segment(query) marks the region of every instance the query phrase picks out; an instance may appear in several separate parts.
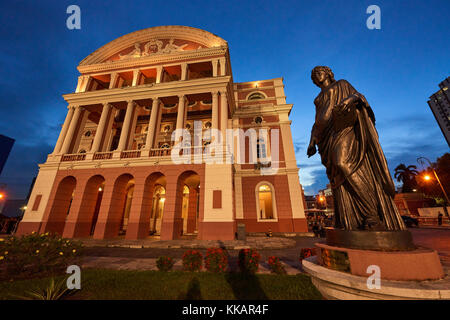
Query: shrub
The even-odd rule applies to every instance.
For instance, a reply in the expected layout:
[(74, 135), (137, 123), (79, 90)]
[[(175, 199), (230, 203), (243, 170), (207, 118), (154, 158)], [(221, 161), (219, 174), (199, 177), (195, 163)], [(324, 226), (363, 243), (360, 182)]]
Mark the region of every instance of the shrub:
[(172, 270), (174, 264), (174, 260), (170, 257), (164, 256), (162, 256), (158, 258), (156, 262), (157, 263), (157, 267), (159, 271), (164, 271), (166, 272)]
[(50, 278), (50, 282), (47, 286), (32, 290), (26, 292), (27, 296), (17, 296), (17, 298), (28, 300), (59, 300), (70, 294), (71, 292), (67, 287), (66, 283), (67, 279), (65, 278), (56, 283), (55, 282), (54, 278)]
[(258, 252), (256, 250), (252, 249), (241, 249), (239, 252), (238, 261), (239, 267), (242, 273), (254, 273), (258, 271), (259, 265), (260, 256)]
[(227, 251), (222, 249), (223, 248), (209, 248), (207, 251), (205, 258), (205, 269), (206, 269), (211, 272), (225, 272), (228, 264), (228, 255)]
[(281, 274), (286, 274), (286, 271), (279, 258), (275, 256), (270, 256), (268, 259), (268, 263), (270, 267), (272, 273)]
[(66, 269), (69, 265), (76, 264), (81, 255), (82, 246), (80, 242), (64, 239), (57, 235), (47, 233), (43, 234), (34, 233), (20, 237), (11, 237), (0, 240), (0, 278), (8, 279), (19, 278), (27, 278), (33, 276), (42, 276), (64, 274)]
[(182, 258), (183, 264), (183, 269), (186, 271), (200, 271), (202, 268), (202, 262), (203, 258), (201, 253), (199, 251), (195, 250), (187, 250), (184, 254)]
[(312, 256), (316, 255), (316, 249), (314, 248), (302, 248), (300, 254), (300, 261), (311, 256)]

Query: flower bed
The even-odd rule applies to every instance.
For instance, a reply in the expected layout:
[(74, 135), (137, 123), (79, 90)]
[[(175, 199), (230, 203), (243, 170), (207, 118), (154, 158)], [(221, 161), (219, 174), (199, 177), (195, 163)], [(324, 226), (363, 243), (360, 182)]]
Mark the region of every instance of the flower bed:
[(241, 249), (239, 252), (238, 261), (239, 267), (242, 273), (255, 273), (258, 271), (259, 265), (260, 255), (256, 250), (252, 249)]
[(158, 270), (160, 271), (164, 271), (166, 272), (172, 270), (174, 263), (174, 262), (173, 258), (165, 256), (162, 256), (158, 258), (156, 262)]
[(268, 263), (272, 273), (281, 274), (286, 274), (286, 271), (279, 258), (275, 256), (270, 256), (268, 259)]
[(184, 254), (182, 258), (183, 264), (183, 269), (186, 271), (200, 271), (202, 268), (202, 262), (203, 258), (201, 253), (199, 251), (195, 250), (187, 250)]
[(12, 237), (0, 239), (0, 268), (3, 272), (0, 272), (0, 278), (7, 279), (24, 278), (40, 276), (53, 275), (64, 273), (67, 267), (73, 264), (77, 264), (81, 253), (82, 246), (80, 242), (64, 239), (57, 235), (53, 235), (48, 233), (43, 234), (31, 233), (33, 234), (20, 237)]
[(205, 256), (205, 267), (208, 271), (213, 272), (225, 272), (227, 268), (228, 264), (228, 255), (227, 251), (221, 248), (209, 248)]

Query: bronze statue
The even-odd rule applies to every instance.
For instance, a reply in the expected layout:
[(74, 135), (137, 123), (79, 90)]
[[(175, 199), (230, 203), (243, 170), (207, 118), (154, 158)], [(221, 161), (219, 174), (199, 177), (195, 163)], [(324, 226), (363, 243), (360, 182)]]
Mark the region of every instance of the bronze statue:
[(381, 231), (406, 230), (405, 226), (393, 200), (395, 189), (384, 154), (379, 143), (378, 136), (375, 126), (375, 116), (365, 97), (354, 89), (350, 83), (345, 80), (336, 81), (330, 68), (325, 66), (317, 66), (312, 70), (311, 77), (313, 83), (320, 87), (321, 91), (314, 101), (316, 108), (315, 122), (312, 129), (310, 142), (307, 152), (308, 158), (316, 153), (316, 144), (321, 157), (322, 163), (325, 167), (333, 192), (335, 207), (335, 228), (343, 230), (358, 230)]

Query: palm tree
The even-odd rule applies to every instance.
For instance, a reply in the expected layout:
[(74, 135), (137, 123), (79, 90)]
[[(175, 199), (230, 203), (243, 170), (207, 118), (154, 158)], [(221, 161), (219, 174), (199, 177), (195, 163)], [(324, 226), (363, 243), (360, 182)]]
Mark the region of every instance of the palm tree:
[(415, 176), (419, 174), (415, 165), (411, 165), (407, 166), (402, 163), (396, 167), (394, 176), (397, 180), (398, 181), (403, 183), (402, 187), (402, 191), (403, 193), (412, 192), (413, 189), (416, 185)]

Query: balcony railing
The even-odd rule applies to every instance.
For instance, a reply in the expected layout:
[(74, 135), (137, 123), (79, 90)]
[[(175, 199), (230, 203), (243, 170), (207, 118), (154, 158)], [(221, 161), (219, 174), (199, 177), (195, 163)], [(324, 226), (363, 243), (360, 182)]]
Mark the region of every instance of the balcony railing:
[(129, 151), (122, 151), (120, 155), (121, 160), (122, 159), (135, 158), (139, 158), (141, 155), (141, 151), (139, 150), (133, 150)]
[(98, 152), (93, 155), (93, 160), (105, 160), (112, 159), (113, 153), (111, 152)]
[(62, 162), (71, 161), (81, 161), (85, 160), (86, 156), (86, 154), (82, 153), (84, 154), (66, 154), (62, 156), (61, 160)]
[(151, 149), (150, 152), (149, 156), (152, 157), (159, 157), (170, 156), (171, 154), (171, 148), (153, 148), (155, 149)]
[[(150, 150), (148, 154), (149, 157), (170, 157), (172, 152), (172, 148), (155, 148)], [(126, 159), (139, 158), (142, 156), (146, 157), (147, 153), (142, 154), (142, 150), (129, 150), (125, 151), (120, 151), (120, 159)], [(66, 154), (62, 155), (61, 160), (62, 162), (77, 161), (81, 161), (86, 160), (86, 153), (79, 153), (77, 154)], [(113, 159), (113, 150), (108, 152), (97, 152), (92, 155), (92, 160), (108, 160)], [(203, 146), (197, 147), (188, 147), (190, 155), (198, 155), (203, 153), (207, 147)], [(187, 149), (183, 148), (178, 151), (180, 156), (184, 155), (186, 150)]]

